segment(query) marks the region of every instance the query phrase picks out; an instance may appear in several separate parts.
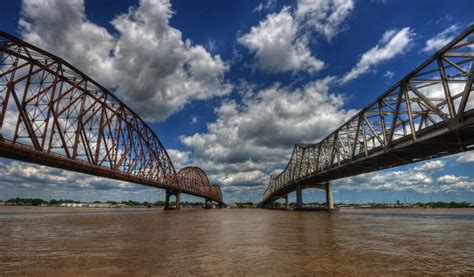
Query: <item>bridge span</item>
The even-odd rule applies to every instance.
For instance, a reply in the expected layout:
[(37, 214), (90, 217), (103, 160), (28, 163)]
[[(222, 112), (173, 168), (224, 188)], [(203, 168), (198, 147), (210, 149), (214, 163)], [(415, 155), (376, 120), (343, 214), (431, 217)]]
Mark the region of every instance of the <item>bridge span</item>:
[(62, 59), (50, 53), (3, 32), (0, 32), (0, 156), (9, 158), (74, 171), (159, 188), (166, 189), (166, 208), (170, 208), (169, 201), (171, 196), (176, 196), (176, 208), (180, 208), (180, 194), (184, 193), (205, 198), (207, 203), (212, 200), (223, 206), (223, 199), (220, 186), (210, 184), (205, 172), (197, 167), (183, 168), (177, 173), (166, 150), (152, 129), (132, 110), (107, 89)]
[(326, 205), (328, 209), (333, 209), (331, 185), (330, 181), (356, 175), (390, 168), (471, 150), (474, 146), (474, 97), (470, 95), (473, 89), (474, 61), (474, 26), (473, 24), (444, 47), (389, 89), (345, 123), (319, 142), (312, 144), (295, 144), (291, 157), (285, 169), (277, 176), (272, 176), (263, 197), (261, 205), (270, 206), (276, 199), (285, 198), (288, 206), (288, 194), (296, 190), (297, 209), (303, 208), (302, 189), (313, 187), (326, 190)]

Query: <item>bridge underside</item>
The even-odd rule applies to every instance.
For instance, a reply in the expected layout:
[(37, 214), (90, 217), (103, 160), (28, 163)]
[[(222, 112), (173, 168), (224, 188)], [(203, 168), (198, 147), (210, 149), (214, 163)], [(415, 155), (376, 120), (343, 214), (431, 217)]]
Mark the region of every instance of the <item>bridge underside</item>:
[[(79, 161), (72, 161), (64, 157), (60, 156), (51, 157), (51, 155), (33, 150), (27, 147), (16, 144), (10, 143), (6, 141), (0, 140), (0, 157), (42, 165), (91, 175), (101, 177), (128, 182), (144, 185), (151, 187), (169, 190), (176, 192), (182, 192), (173, 184), (157, 184), (155, 181), (114, 171), (109, 169), (92, 165)], [(224, 204), (220, 199), (211, 196), (207, 197), (201, 193), (190, 191), (185, 191), (185, 193), (193, 196), (206, 198), (204, 199), (214, 201), (220, 204)]]

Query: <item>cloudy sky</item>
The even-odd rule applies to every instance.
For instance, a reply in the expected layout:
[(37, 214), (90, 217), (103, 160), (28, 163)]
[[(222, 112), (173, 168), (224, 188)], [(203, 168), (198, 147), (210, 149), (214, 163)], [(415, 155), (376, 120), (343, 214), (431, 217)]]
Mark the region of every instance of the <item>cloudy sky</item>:
[[(473, 1), (307, 0), (288, 1), (154, 0), (127, 1), (105, 0), (3, 0), (0, 29), (10, 33), (64, 58), (96, 80), (110, 88), (149, 123), (167, 149), (177, 169), (189, 165), (199, 166), (207, 171), (212, 182), (221, 184), (226, 202), (243, 201), (259, 201), (271, 174), (283, 169), (295, 143), (317, 142), (426, 59), (472, 22)], [(348, 202), (439, 201), (474, 201), (474, 153), (465, 154), (334, 181), (334, 200)], [(164, 198), (163, 191), (142, 186), (4, 159), (0, 159), (0, 200), (14, 197), (71, 198), (81, 200), (125, 200), (154, 201)], [(323, 201), (324, 191), (308, 190), (304, 192), (305, 201)], [(184, 200), (197, 200), (186, 196)]]

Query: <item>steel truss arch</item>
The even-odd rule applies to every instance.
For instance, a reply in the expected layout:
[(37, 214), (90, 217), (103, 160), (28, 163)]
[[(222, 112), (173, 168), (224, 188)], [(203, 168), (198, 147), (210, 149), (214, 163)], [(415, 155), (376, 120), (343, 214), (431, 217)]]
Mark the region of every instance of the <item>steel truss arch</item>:
[(177, 176), (177, 181), (180, 188), (184, 190), (191, 191), (195, 192), (197, 194), (201, 194), (212, 195), (211, 200), (219, 199), (218, 202), (222, 202), (222, 196), (221, 189), (219, 185), (211, 185), (207, 175), (201, 168), (197, 167), (189, 166), (191, 167), (185, 167), (178, 171)]
[(50, 53), (3, 32), (0, 32), (0, 156), (105, 177), (122, 180), (165, 189), (176, 190), (222, 202), (222, 197), (216, 199), (210, 190), (201, 190), (203, 194), (178, 187), (176, 171), (166, 150), (155, 133), (140, 116), (131, 109), (106, 88), (64, 60)]

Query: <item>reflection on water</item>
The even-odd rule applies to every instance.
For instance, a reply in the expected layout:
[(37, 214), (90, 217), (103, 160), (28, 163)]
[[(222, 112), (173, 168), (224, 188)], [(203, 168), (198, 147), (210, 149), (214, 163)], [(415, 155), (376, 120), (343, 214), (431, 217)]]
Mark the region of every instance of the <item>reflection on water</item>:
[(348, 210), (335, 213), (317, 212), (300, 212), (254, 209), (192, 210), (170, 211), (143, 209), (106, 209), (100, 210), (84, 209), (0, 207), (0, 273), (67, 274), (76, 272), (91, 274), (116, 273), (129, 274), (196, 275), (221, 274), (243, 275), (318, 274), (333, 273), (345, 275), (418, 274), (453, 274), (474, 275), (474, 209), (452, 210)]

